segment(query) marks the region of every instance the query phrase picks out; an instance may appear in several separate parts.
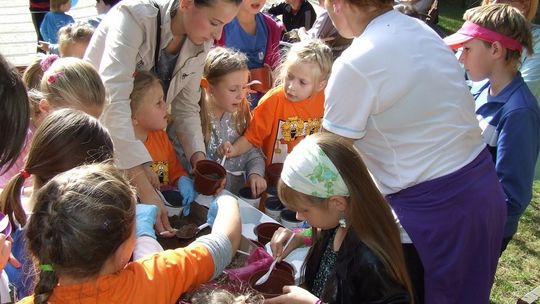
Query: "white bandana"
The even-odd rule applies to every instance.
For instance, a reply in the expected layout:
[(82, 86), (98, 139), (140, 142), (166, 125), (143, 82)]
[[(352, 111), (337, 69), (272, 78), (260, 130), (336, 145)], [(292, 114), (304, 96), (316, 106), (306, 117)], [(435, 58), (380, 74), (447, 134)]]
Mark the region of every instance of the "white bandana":
[(286, 158), (281, 175), (281, 179), (286, 185), (299, 192), (321, 198), (327, 198), (335, 195), (344, 196), (349, 196), (349, 192), (344, 182), (337, 169), (328, 157), (311, 137), (309, 135), (294, 147), (292, 151)]

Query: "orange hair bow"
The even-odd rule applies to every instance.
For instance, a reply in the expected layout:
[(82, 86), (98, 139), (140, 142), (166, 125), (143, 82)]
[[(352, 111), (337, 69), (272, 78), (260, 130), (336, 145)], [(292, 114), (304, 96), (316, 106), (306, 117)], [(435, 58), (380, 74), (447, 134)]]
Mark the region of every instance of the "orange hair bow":
[(205, 89), (208, 89), (209, 85), (209, 84), (208, 80), (204, 77), (202, 77), (200, 82), (200, 86)]

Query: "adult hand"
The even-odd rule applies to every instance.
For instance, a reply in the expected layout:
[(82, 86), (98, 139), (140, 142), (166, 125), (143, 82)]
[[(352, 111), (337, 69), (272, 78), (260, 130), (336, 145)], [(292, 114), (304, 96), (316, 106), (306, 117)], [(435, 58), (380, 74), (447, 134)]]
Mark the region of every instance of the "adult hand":
[(186, 176), (181, 176), (178, 182), (177, 186), (183, 198), (182, 202), (183, 208), (183, 214), (184, 216), (188, 216), (190, 211), (190, 205), (195, 199), (198, 195), (197, 191), (195, 190), (194, 183), (192, 179)]
[(191, 169), (192, 173), (194, 169), (195, 168), (198, 161), (206, 159), (206, 157), (204, 153), (200, 151), (196, 151), (192, 156), (191, 155), (190, 162), (192, 166), (192, 171)]
[(248, 183), (251, 189), (252, 195), (254, 195), (253, 199), (254, 198), (258, 197), (261, 193), (265, 191), (267, 187), (267, 183), (265, 179), (261, 176), (257, 174), (250, 174), (248, 178)]
[[(286, 257), (290, 252), (302, 245), (304, 240), (304, 236), (299, 234), (295, 234), (292, 231), (282, 227), (279, 227), (274, 234), (270, 242), (270, 246), (272, 251), (273, 256), (276, 260), (280, 261)], [(284, 252), (283, 248), (284, 246), (293, 234), (294, 234), (294, 238)]]
[(287, 304), (291, 303), (306, 304), (311, 304), (316, 303), (319, 299), (308, 291), (300, 287), (296, 286), (283, 286), (283, 295), (270, 299), (264, 301), (265, 304), (275, 304), (282, 303)]
[(163, 201), (158, 195), (155, 188), (149, 182), (144, 170), (143, 165), (139, 165), (126, 170), (129, 177), (132, 183), (135, 187), (140, 201), (146, 204), (153, 204), (158, 207), (159, 211), (155, 226), (156, 231), (163, 237), (174, 237), (175, 235), (168, 219), (168, 213)]
[(154, 227), (159, 209), (156, 205), (148, 204), (136, 204), (136, 237), (144, 236), (148, 236), (156, 239)]

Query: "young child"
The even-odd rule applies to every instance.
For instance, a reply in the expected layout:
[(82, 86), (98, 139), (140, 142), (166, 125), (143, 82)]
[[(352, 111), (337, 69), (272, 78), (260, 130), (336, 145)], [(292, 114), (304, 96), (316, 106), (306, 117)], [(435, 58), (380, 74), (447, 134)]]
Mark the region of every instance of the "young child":
[(254, 108), (264, 93), (272, 88), (271, 71), (277, 67), (280, 61), (279, 46), (280, 41), (284, 28), (268, 15), (260, 12), (267, 0), (247, 0), (242, 2), (240, 10), (235, 18), (229, 23), (224, 26), (223, 33), (217, 44), (238, 50), (245, 54), (248, 59), (248, 67), (251, 71), (251, 80), (257, 80), (261, 82), (261, 85), (253, 85), (251, 88), (256, 92), (249, 94), (250, 108)]
[(11, 282), (16, 287), (18, 299), (30, 294), (32, 279), (31, 265), (24, 240), (24, 229), (28, 217), (32, 212), (33, 208), (32, 203), (34, 199), (24, 199), (21, 195), (21, 189), (25, 181), (32, 177), (34, 193), (45, 183), (55, 175), (85, 163), (102, 162), (112, 158), (113, 146), (110, 136), (97, 120), (82, 112), (68, 109), (63, 109), (53, 113), (46, 118), (37, 130), (30, 146), (28, 154), (22, 168), (8, 183), (0, 196), (0, 203), (1, 211), (9, 216), (14, 228), (12, 235), (13, 239), (13, 255), (23, 263), (23, 268), (18, 269), (9, 265), (5, 268)]
[(40, 28), (40, 32), (44, 40), (49, 43), (58, 43), (58, 33), (61, 28), (66, 25), (75, 22), (72, 16), (66, 14), (71, 8), (71, 0), (50, 0), (50, 10), (45, 16), (41, 24)]
[[(0, 131), (0, 143), (0, 176), (15, 165), (21, 152), (24, 148), (27, 131), (29, 124), (30, 108), (25, 86), (16, 69), (9, 64), (4, 57), (0, 53)], [(0, 184), (0, 189), (4, 186)]]
[[(290, 209), (296, 211), (298, 220), (306, 220), (317, 232), (303, 267), (305, 290), (295, 286), (285, 286), (283, 295), (264, 303), (287, 303), (291, 301), (298, 303), (411, 303), (412, 293), (401, 245), (398, 228), (388, 204), (377, 188), (357, 151), (344, 139), (330, 133), (318, 133), (307, 137), (289, 154), (285, 162), (278, 186), (278, 194), (282, 202)], [(275, 258), (281, 260), (292, 250), (304, 243), (304, 235), (299, 233), (294, 235), (294, 239), (284, 253), (283, 245), (294, 233), (281, 227), (273, 236), (271, 246)]]
[[(249, 74), (246, 56), (239, 52), (226, 48), (217, 47), (209, 52), (205, 65), (202, 84), (205, 92), (201, 104), (201, 118), (206, 148), (206, 154), (208, 158), (216, 160), (220, 158), (217, 152), (219, 146), (226, 141), (234, 141), (242, 135), (251, 121), (251, 115), (246, 97)], [(262, 152), (257, 148), (252, 148), (245, 153), (225, 161), (224, 166), (229, 172), (241, 172), (245, 174), (235, 175), (228, 173), (225, 188), (235, 194), (247, 183), (252, 188), (252, 194), (257, 196), (266, 190), (266, 182), (264, 178), (265, 162)]]
[(233, 144), (226, 142), (219, 148), (219, 153), (230, 158), (243, 154), (253, 147), (260, 147), (265, 155), (267, 165), (274, 163), (282, 163), (296, 144), (306, 136), (319, 131), (323, 114), (324, 91), (332, 66), (332, 53), (329, 47), (319, 40), (310, 40), (294, 44), (288, 54), (281, 68), (281, 77), (283, 84), (269, 91), (262, 99), (253, 112), (252, 121), (246, 130), (243, 136), (239, 137)]
[(77, 168), (57, 176), (47, 183), (36, 196), (35, 212), (28, 225), (27, 237), (30, 251), (34, 255), (39, 273), (34, 296), (23, 299), (20, 303), (108, 302), (113, 303), (175, 303), (182, 293), (220, 274), (231, 260), (239, 245), (241, 225), (238, 203), (232, 196), (220, 196), (217, 201), (219, 208), (211, 234), (200, 237), (187, 247), (161, 252), (129, 263), (135, 240), (135, 194), (131, 186), (118, 170), (109, 165), (96, 164)]
[(498, 176), (507, 198), (507, 219), (504, 234), (502, 252), (517, 231), (519, 219), (532, 199), (532, 186), (534, 175), (534, 170), (540, 147), (540, 107), (518, 71), (521, 53), (523, 48), (532, 54), (532, 41), (529, 23), (517, 9), (505, 4), (493, 4), (468, 10), (464, 15), (465, 23), (457, 33), (446, 38), (445, 42), (453, 48), (463, 46), (463, 51), (459, 59), (474, 82), (486, 78), (490, 79), (475, 95), (476, 112), (482, 132), (482, 137), (492, 154)]
[(274, 4), (268, 9), (268, 13), (269, 13), (275, 16), (281, 16), (287, 32), (289, 31), (303, 27), (307, 30), (311, 28), (314, 23), (317, 16), (315, 11), (313, 7), (309, 1), (305, 0), (284, 0), (286, 1)]
[[(74, 58), (63, 58), (56, 60), (58, 58), (53, 56), (49, 56), (34, 65), (39, 65), (43, 73), (40, 84), (40, 94), (35, 97), (42, 97), (36, 104), (36, 100), (32, 99), (32, 106), (31, 123), (27, 130), (27, 136), (26, 140), (27, 144), (31, 142), (35, 129), (40, 125), (44, 118), (52, 112), (62, 108), (71, 108), (83, 111), (95, 117), (99, 117), (103, 109), (105, 102), (105, 90), (99, 75), (92, 65), (80, 59)], [(0, 184), (3, 185), (22, 168), (23, 161), (26, 156), (26, 150), (19, 154), (17, 165), (12, 167), (8, 172), (2, 172), (0, 179)], [(33, 70), (32, 74), (39, 74), (40, 70), (36, 66), (28, 67), (28, 70)], [(33, 79), (33, 76), (27, 75), (29, 79)]]
[(58, 54), (62, 57), (74, 57), (82, 59), (92, 36), (94, 32), (94, 28), (87, 22), (74, 22), (76, 23), (71, 23), (60, 28), (58, 35), (58, 44), (51, 44), (44, 42), (39, 43), (42, 50), (51, 54)]
[(167, 111), (167, 106), (164, 100), (164, 91), (160, 81), (152, 72), (136, 71), (134, 78), (134, 85), (133, 90), (130, 96), (131, 102), (132, 123), (136, 138), (143, 142), (151, 156), (153, 161), (151, 165), (152, 170), (158, 177), (160, 190), (168, 190), (175, 189), (179, 190), (182, 197), (182, 205), (184, 205), (183, 215), (189, 215), (189, 205), (198, 195), (194, 188), (193, 180), (191, 180), (177, 158), (175, 151), (164, 129), (166, 128), (168, 116)]

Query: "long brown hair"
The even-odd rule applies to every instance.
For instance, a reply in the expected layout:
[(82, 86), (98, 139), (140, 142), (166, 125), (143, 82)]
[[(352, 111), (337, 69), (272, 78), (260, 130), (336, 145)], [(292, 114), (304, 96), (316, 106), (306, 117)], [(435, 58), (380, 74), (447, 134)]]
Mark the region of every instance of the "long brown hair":
[(54, 177), (37, 192), (34, 213), (30, 219), (26, 233), (29, 249), (39, 265), (48, 265), (53, 271), (39, 267), (40, 271), (34, 291), (34, 303), (46, 303), (58, 283), (59, 277), (66, 276), (76, 279), (85, 279), (98, 275), (105, 263), (134, 232), (135, 218), (135, 194), (129, 183), (112, 164), (103, 163), (78, 167)]
[(112, 158), (113, 150), (113, 144), (108, 132), (96, 119), (80, 111), (69, 109), (62, 109), (54, 112), (47, 117), (37, 130), (31, 144), (27, 158), (24, 165), (23, 173), (18, 173), (12, 177), (0, 195), (0, 206), (3, 213), (8, 215), (13, 222), (13, 212), (16, 220), (23, 226), (26, 222), (26, 215), (21, 203), (20, 194), (25, 178), (25, 173), (33, 176), (34, 189), (39, 188), (57, 174), (86, 163), (101, 162)]
[[(360, 155), (350, 143), (334, 134), (324, 132), (311, 135), (317, 144), (337, 168), (349, 191), (348, 206), (346, 213), (348, 227), (380, 260), (391, 277), (401, 284), (408, 290), (411, 299), (413, 299), (412, 285), (409, 278), (405, 262), (399, 231), (388, 203), (382, 195), (373, 181)], [(306, 202), (319, 208), (327, 208), (327, 199), (304, 194), (292, 189), (280, 180), (278, 184), (278, 195), (284, 204), (292, 208), (299, 202)], [(312, 246), (308, 254), (303, 270), (317, 269), (316, 264), (321, 262), (309, 258), (315, 254), (314, 250), (318, 246)]]
[[(216, 47), (209, 52), (207, 56), (203, 72), (203, 76), (209, 84), (216, 85), (222, 78), (231, 73), (237, 71), (248, 70), (247, 57), (242, 53), (228, 48), (220, 47)], [(201, 108), (200, 114), (203, 133), (205, 144), (208, 144), (211, 134), (211, 112), (213, 108), (210, 98), (204, 88), (202, 91), (200, 104)], [(243, 98), (240, 109), (233, 114), (233, 119), (237, 133), (242, 135), (249, 124), (251, 120), (251, 115), (247, 98)]]
[(14, 67), (10, 65), (4, 57), (0, 53), (0, 143), (0, 175), (5, 170), (9, 169), (16, 161), (23, 147), (29, 124), (30, 114), (30, 107), (25, 86), (20, 76)]

